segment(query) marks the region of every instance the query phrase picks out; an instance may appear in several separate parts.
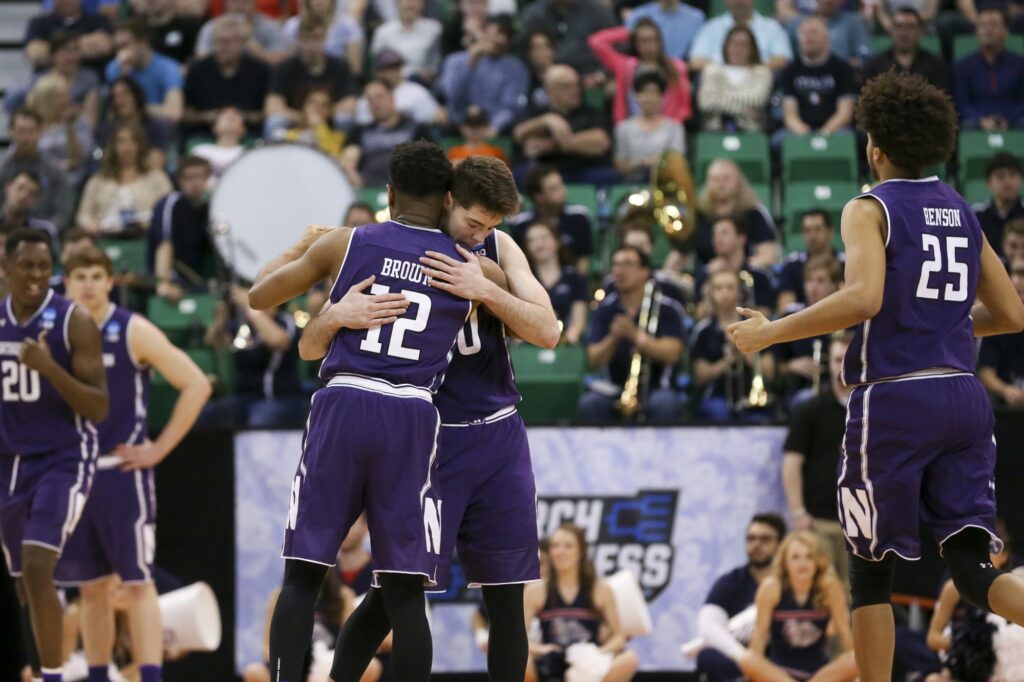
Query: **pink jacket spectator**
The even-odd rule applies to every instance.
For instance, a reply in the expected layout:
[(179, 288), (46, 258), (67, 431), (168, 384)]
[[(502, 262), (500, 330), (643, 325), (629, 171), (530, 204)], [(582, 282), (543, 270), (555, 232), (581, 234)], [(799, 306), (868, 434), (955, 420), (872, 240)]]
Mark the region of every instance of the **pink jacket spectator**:
[[(616, 88), (613, 109), (614, 122), (618, 123), (629, 117), (628, 98), (632, 90), (633, 76), (640, 62), (638, 58), (618, 51), (616, 45), (628, 43), (630, 38), (630, 31), (625, 25), (602, 30), (589, 36), (588, 45), (605, 67), (614, 74)], [(677, 58), (670, 59), (677, 72), (679, 80), (675, 83), (669, 83), (663, 99), (662, 114), (667, 117), (684, 123), (692, 115), (691, 94), (687, 68), (684, 62)]]

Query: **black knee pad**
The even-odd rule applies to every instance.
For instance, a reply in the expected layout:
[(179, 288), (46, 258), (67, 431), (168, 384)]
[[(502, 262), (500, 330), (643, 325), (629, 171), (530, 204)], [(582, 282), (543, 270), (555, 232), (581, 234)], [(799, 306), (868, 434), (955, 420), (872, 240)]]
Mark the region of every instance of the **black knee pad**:
[(994, 580), (1005, 572), (994, 567), (991, 563), (989, 553), (990, 537), (987, 531), (974, 527), (965, 529), (949, 538), (942, 544), (942, 555), (949, 569), (955, 585), (961, 597), (977, 607), (989, 610), (988, 592)]
[(881, 604), (890, 605), (895, 564), (892, 555), (886, 555), (881, 561), (870, 561), (851, 554), (849, 566), (851, 589), (851, 608), (856, 609), (862, 607)]
[(326, 574), (328, 567), (321, 564), (299, 560), (290, 559), (285, 561), (285, 570), (282, 585), (282, 589), (290, 588), (304, 594), (318, 595)]

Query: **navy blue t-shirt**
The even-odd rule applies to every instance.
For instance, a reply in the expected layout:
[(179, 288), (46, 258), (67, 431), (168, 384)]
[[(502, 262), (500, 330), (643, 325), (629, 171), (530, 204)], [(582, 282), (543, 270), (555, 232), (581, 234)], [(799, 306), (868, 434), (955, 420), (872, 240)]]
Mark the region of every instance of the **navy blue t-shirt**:
[(560, 278), (552, 287), (546, 289), (557, 319), (564, 324), (567, 323), (573, 304), (579, 301), (586, 302), (587, 298), (587, 285), (585, 280), (573, 266), (567, 266), (562, 269)]
[[(591, 256), (594, 252), (591, 228), (591, 217), (589, 212), (585, 207), (578, 205), (568, 205), (563, 210), (559, 218), (558, 230), (561, 244), (566, 247), (575, 258)], [(538, 221), (537, 211), (526, 211), (510, 218), (511, 227), (510, 234), (520, 247), (526, 250), (526, 233), (529, 227)]]
[(744, 565), (736, 568), (720, 576), (712, 586), (705, 603), (721, 607), (731, 618), (753, 604), (758, 585), (749, 570), (748, 566)]
[[(598, 343), (608, 336), (612, 321), (616, 315), (625, 314), (625, 310), (617, 293), (612, 293), (605, 298), (591, 316), (590, 324), (587, 340), (588, 344)], [(678, 302), (666, 296), (660, 296), (661, 304), (655, 336), (659, 338), (674, 337), (684, 341), (684, 328), (683, 321), (685, 314)], [(609, 379), (617, 384), (624, 385), (628, 377), (634, 346), (626, 340), (622, 340), (617, 345), (608, 366)], [(651, 364), (651, 387), (670, 387), (675, 367), (674, 366)], [(638, 319), (639, 313), (633, 320)]]

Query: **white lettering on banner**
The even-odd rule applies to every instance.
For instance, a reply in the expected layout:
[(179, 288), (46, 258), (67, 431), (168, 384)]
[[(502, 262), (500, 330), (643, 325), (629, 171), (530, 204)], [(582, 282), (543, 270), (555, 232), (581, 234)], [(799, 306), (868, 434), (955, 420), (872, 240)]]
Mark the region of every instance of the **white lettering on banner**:
[(435, 506), (435, 501), (430, 498), (424, 498), (423, 516), (424, 524), (424, 529), (427, 551), (434, 554), (440, 555), (441, 551), (441, 510), (442, 500), (437, 500)]
[(603, 504), (600, 499), (558, 500), (549, 503), (541, 499), (538, 504), (538, 522), (541, 536), (550, 536), (562, 523), (571, 522), (583, 529), (588, 542), (594, 542), (598, 537), (600, 529)]
[(862, 489), (852, 490), (846, 487), (840, 488), (841, 506), (845, 521), (845, 530), (849, 538), (854, 539), (862, 536), (867, 539), (873, 539), (873, 511), (866, 491)]

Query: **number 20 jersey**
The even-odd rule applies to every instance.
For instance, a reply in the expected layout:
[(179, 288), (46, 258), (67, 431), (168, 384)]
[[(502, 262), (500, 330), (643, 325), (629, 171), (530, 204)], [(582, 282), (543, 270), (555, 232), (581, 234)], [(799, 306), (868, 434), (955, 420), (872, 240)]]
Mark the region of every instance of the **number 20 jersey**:
[(336, 335), (320, 368), (320, 377), (326, 380), (338, 374), (356, 374), (381, 379), (397, 385), (409, 385), (435, 391), (440, 384), (451, 359), (454, 344), (471, 309), (471, 302), (430, 286), (418, 260), (430, 249), (461, 261), (452, 239), (440, 231), (390, 222), (360, 226), (352, 231), (346, 255), (330, 294), (331, 303), (336, 303), (355, 285), (372, 275), (376, 278), (368, 294), (402, 293), (411, 301), (406, 314), (393, 324), (369, 330), (341, 329)]
[[(859, 325), (844, 360), (843, 382), (852, 385), (893, 378), (932, 368), (949, 368), (974, 373), (975, 345), (971, 312), (980, 273), (983, 233), (971, 208), (957, 192), (936, 177), (917, 180), (891, 180), (881, 183), (862, 196), (872, 196), (883, 208), (888, 226), (885, 246), (886, 262), (883, 302), (877, 315)], [(866, 229), (857, 224), (852, 229)]]
[(0, 395), (2, 399), (0, 410), (0, 456), (31, 456), (77, 446), (85, 441), (94, 430), (92, 424), (76, 415), (50, 382), (20, 362), (19, 355), (23, 341), (27, 338), (37, 339), (43, 331), (47, 332), (45, 341), (55, 362), (66, 371), (71, 372), (71, 357), (68, 327), (74, 303), (50, 290), (41, 305), (24, 324), (18, 324), (13, 313), (11, 296), (5, 297), (0, 322)]

